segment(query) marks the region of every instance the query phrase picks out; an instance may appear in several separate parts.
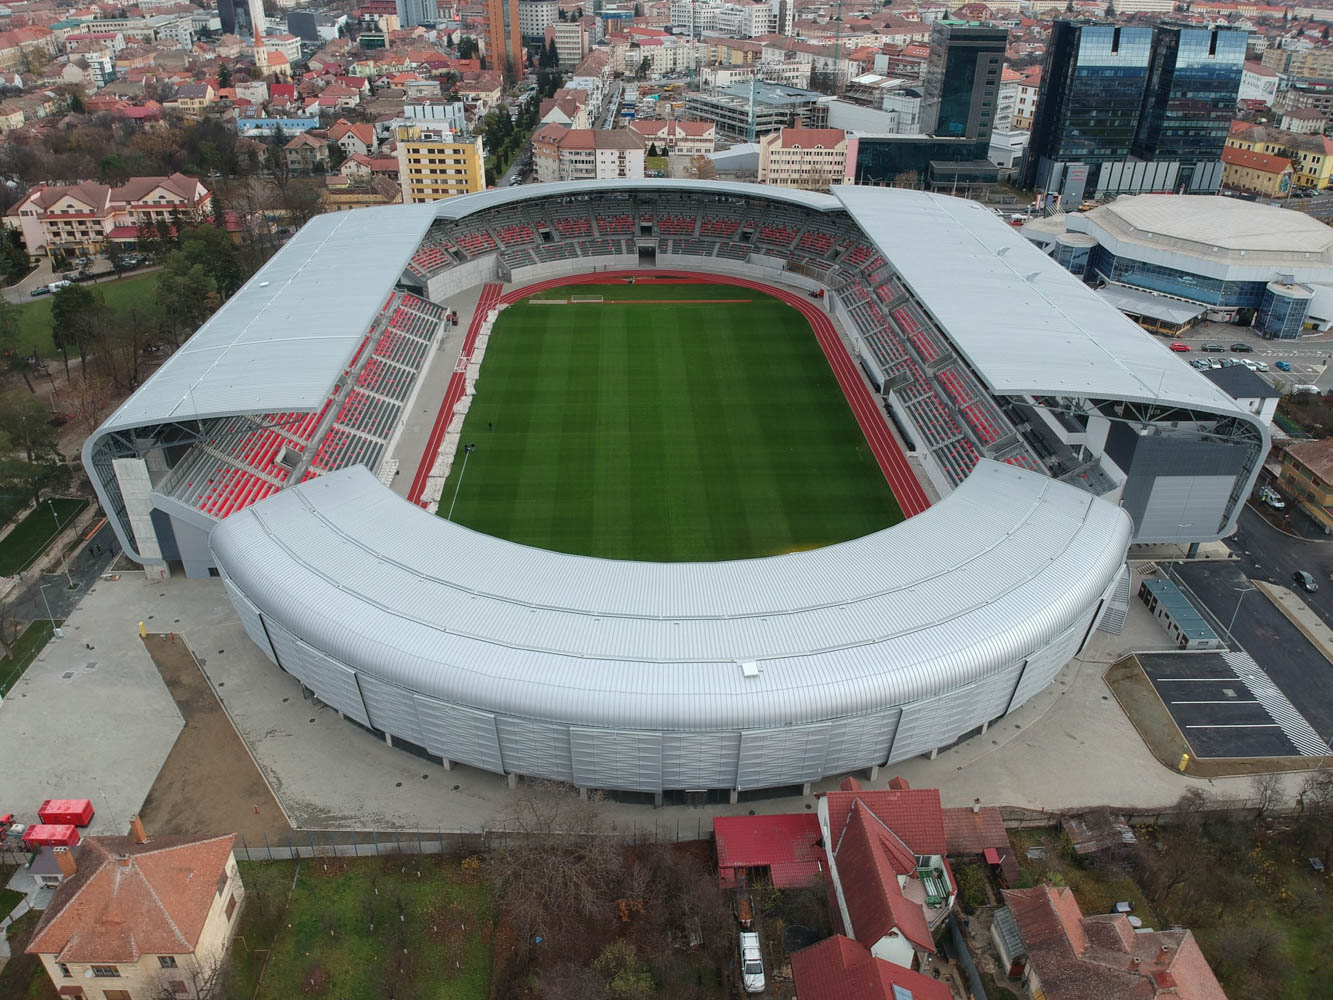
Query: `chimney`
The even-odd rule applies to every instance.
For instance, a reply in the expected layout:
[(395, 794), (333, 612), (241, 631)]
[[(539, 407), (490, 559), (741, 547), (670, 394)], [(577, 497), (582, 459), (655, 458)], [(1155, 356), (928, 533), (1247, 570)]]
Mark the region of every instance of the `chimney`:
[(118, 866), (123, 869), (131, 867), (131, 859), (128, 855), (122, 854), (117, 856)]
[(76, 874), (77, 868), (75, 859), (69, 848), (64, 846), (54, 846), (52, 852), (64, 878), (70, 878)]
[(129, 837), (137, 844), (145, 844), (149, 841), (139, 814), (134, 814), (130, 820), (130, 826)]
[(971, 808), (973, 815), (979, 814), (981, 806), (981, 800), (975, 797)]

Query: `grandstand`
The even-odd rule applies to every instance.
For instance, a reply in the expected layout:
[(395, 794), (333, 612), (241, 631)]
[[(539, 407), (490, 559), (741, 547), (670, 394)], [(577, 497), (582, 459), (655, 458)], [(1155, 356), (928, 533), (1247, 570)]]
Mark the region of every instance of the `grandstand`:
[[(1194, 542), (1231, 532), (1269, 445), (1264, 426), (984, 209), (963, 200), (893, 189), (845, 187), (827, 195), (722, 182), (645, 181), (548, 184), (314, 219), (87, 440), (83, 459), (115, 532), (150, 573), (220, 574), (252, 639), (323, 701), (388, 738), (489, 770), (640, 791), (770, 788), (931, 751), (1012, 710), (1047, 685), (1107, 613), (1128, 600), (1122, 565), (1129, 542)], [(515, 546), (429, 516), (401, 477), (412, 504), (383, 486), (396, 459), (425, 474), (446, 475), (468, 391), (485, 392), (484, 341), (491, 312), (541, 283), (646, 267), (748, 280), (804, 310), (872, 449), (919, 498), (903, 525), (818, 550), (729, 563), (665, 565), (590, 559)], [(486, 288), (452, 375), (425, 455), (395, 455), (451, 302)]]

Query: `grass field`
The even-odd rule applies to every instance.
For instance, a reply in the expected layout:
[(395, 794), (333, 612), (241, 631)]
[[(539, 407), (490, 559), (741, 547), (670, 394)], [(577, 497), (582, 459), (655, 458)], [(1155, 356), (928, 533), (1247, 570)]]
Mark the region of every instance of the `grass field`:
[(61, 623), (45, 619), (40, 619), (29, 623), (12, 645), (13, 653), (0, 657), (0, 698), (7, 694), (51, 638), (54, 627)]
[(381, 858), (307, 860), (298, 862), (241, 863), (241, 875), (249, 893), (233, 952), (234, 973), (226, 992), (227, 1000), (287, 1000), (302, 996), (345, 998), (432, 997), (441, 1000), (486, 1000), (491, 968), (491, 902), (485, 883), (477, 876), (466, 876), (455, 858), (397, 856)]
[[(156, 271), (89, 286), (93, 291), (102, 295), (107, 305), (120, 313), (133, 308), (146, 310), (155, 307), (156, 283)], [(39, 356), (46, 358), (58, 357), (58, 352), (51, 338), (51, 320), (52, 296), (48, 295), (33, 300), (18, 307), (20, 320), (21, 344), (26, 352), (36, 349)]]
[(899, 522), (903, 517), (806, 319), (787, 305), (753, 290), (721, 285), (569, 286), (538, 294), (537, 300), (601, 294), (609, 301), (598, 304), (543, 305), (526, 300), (502, 312), (488, 345), (462, 440), (476, 444), (464, 474), (457, 460), (439, 503), (442, 517), (458, 495), (452, 519), (483, 532), (551, 550), (607, 557), (659, 561), (714, 560), (763, 556), (856, 538)]
[(50, 543), (88, 503), (87, 499), (75, 498), (50, 498), (44, 500), (0, 540), (0, 576), (11, 576), (24, 570)]

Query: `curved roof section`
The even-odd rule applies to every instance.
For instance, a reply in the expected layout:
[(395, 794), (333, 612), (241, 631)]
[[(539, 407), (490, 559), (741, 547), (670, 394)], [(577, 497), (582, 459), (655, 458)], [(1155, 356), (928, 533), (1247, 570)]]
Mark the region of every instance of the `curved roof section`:
[[(447, 522), (403, 500), (361, 468), (345, 469), (275, 495), (220, 523), (210, 538), (214, 556), (232, 582), (270, 617), (319, 650), (388, 682), (460, 704), (577, 723), (637, 728), (778, 725), (844, 715), (932, 696), (1020, 659), (1078, 621), (1120, 572), (1133, 528), (1128, 516), (1116, 506), (1042, 476), (985, 460), (959, 488), (930, 510), (888, 530), (825, 548), (753, 560), (666, 564), (588, 558), (526, 547)], [(745, 678), (739, 663), (756, 661), (759, 675)]]
[(253, 412), (313, 410), (320, 406), (434, 220), (434, 205), (373, 208), (316, 216), (299, 231), (180, 348), (102, 424), (98, 434), (163, 422)]
[(996, 393), (1087, 396), (1192, 407), (1244, 417), (1246, 413), (1223, 393), (1030, 242), (977, 202), (923, 192), (841, 185), (832, 190), (989, 387)]
[(1333, 229), (1302, 213), (1234, 198), (1193, 195), (1138, 195), (1120, 197), (1085, 214), (1094, 221), (1109, 214), (1138, 231), (1142, 237), (1163, 237), (1194, 243), (1206, 250), (1213, 247), (1234, 250), (1300, 253), (1309, 252), (1328, 256), (1333, 250)]

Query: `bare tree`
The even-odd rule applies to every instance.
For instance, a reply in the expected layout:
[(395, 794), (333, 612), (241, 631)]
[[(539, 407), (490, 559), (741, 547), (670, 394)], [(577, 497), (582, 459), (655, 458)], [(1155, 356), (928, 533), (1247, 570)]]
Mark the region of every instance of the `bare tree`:
[(595, 920), (608, 920), (614, 912), (617, 884), (622, 868), (620, 849), (598, 796), (582, 799), (558, 783), (537, 782), (522, 786), (507, 809), (492, 822), (506, 831), (506, 847), (494, 853), (490, 870), (498, 892), (510, 914), (521, 941), (530, 944), (535, 936), (558, 940), (572, 930)]
[(205, 1000), (222, 1000), (226, 997), (231, 965), (228, 958), (202, 960), (186, 956), (178, 966), (161, 969), (158, 983), (152, 995), (153, 1000), (178, 1000), (183, 996)]
[(1251, 782), (1251, 795), (1254, 800), (1255, 808), (1255, 820), (1261, 820), (1270, 814), (1282, 801), (1282, 782), (1280, 774), (1272, 772), (1255, 775)]

